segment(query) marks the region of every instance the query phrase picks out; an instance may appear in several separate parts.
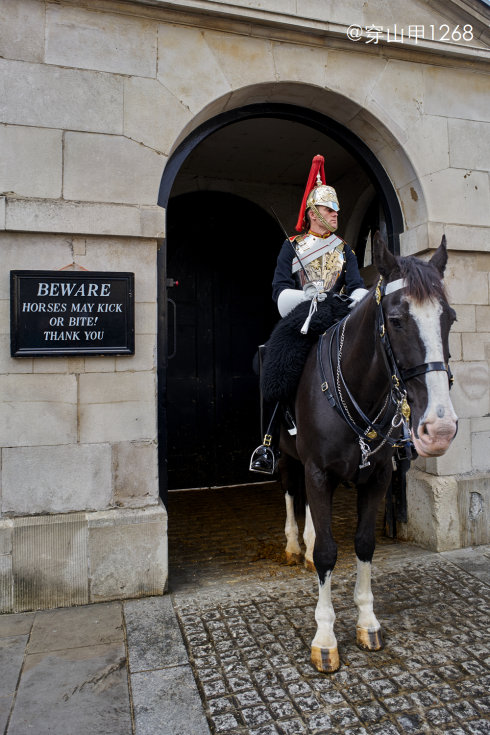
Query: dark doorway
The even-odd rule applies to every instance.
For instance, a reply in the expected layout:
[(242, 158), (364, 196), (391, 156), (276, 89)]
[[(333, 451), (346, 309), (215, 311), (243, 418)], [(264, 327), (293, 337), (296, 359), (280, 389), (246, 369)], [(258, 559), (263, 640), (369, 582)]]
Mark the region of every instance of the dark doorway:
[(279, 316), (271, 298), (271, 280), (283, 236), (274, 219), (258, 206), (243, 198), (227, 193), (204, 191), (182, 195), (169, 200), (167, 215), (167, 275), (180, 284), (170, 290), (168, 344), (175, 347), (175, 353), (167, 362), (167, 459), (169, 489), (216, 486), (250, 482), (264, 478), (248, 471), (250, 453), (260, 441), (258, 379), (251, 366), (258, 344), (266, 340)]

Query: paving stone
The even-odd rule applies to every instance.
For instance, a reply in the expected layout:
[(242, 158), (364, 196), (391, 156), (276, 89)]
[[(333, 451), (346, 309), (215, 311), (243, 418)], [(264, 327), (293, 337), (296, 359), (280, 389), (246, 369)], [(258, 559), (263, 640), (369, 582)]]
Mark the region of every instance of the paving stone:
[(36, 613), (29, 642), (28, 649), (29, 654), (107, 644), (124, 640), (124, 636), (121, 605), (117, 602), (45, 611)]
[(35, 613), (23, 613), (21, 614), (10, 614), (0, 615), (0, 638), (7, 637), (17, 636), (30, 633), (34, 619)]
[(187, 652), (178, 625), (170, 597), (164, 596), (124, 602), (124, 608), (128, 645), (130, 653), (129, 658), (130, 671), (134, 672), (148, 670), (187, 663), (188, 659)]
[(0, 682), (0, 697), (6, 697), (16, 691), (17, 682), (21, 671), (26, 646), (28, 639), (28, 635), (17, 635), (8, 637), (0, 638), (0, 669), (1, 673)]
[(0, 732), (4, 733), (8, 719), (13, 701), (13, 694), (6, 697), (0, 695)]
[[(172, 667), (161, 670), (133, 673), (131, 677), (135, 724), (135, 735), (179, 735), (179, 733), (195, 733), (201, 735), (209, 734), (209, 728), (202, 709), (202, 705), (190, 666), (186, 665)], [(117, 735), (131, 731), (130, 727), (126, 730), (121, 729)]]
[(76, 731), (104, 735), (118, 735), (131, 731), (131, 722), (126, 665), (125, 647), (123, 643), (113, 643), (105, 645), (73, 648), (65, 651), (50, 651), (27, 655), (9, 728), (9, 735), (23, 735), (27, 732), (34, 732), (38, 735), (75, 732), (73, 723), (76, 723)]

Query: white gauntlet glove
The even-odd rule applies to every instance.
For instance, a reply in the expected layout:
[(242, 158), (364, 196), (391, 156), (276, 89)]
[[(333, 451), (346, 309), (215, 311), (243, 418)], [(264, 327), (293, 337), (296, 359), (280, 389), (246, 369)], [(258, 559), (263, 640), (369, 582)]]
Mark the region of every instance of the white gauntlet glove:
[(350, 309), (354, 308), (359, 301), (363, 299), (368, 292), (368, 290), (363, 288), (358, 288), (353, 291), (350, 295), (351, 303), (348, 308)]

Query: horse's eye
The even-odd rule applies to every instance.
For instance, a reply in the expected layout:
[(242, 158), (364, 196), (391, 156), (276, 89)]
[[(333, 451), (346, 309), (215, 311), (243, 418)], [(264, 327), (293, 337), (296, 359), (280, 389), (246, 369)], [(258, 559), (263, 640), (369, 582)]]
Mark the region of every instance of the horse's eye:
[(389, 320), (391, 325), (396, 329), (402, 329), (402, 323), (399, 317), (391, 317), (390, 315)]

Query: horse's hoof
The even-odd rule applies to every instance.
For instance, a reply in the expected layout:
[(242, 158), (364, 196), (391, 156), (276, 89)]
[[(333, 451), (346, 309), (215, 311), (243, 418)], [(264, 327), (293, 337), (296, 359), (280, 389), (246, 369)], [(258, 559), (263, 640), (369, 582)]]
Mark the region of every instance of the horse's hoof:
[(302, 563), (303, 557), (301, 553), (297, 553), (289, 552), (285, 552), (286, 557), (286, 561), (287, 565), (298, 565)]
[(313, 561), (305, 557), (304, 564), (305, 568), (309, 571), (316, 572), (316, 568)]
[(381, 628), (377, 629), (378, 630), (363, 628), (357, 625), (356, 630), (357, 645), (364, 650), (375, 651), (382, 649), (384, 644)]
[(316, 646), (311, 646), (311, 660), (317, 670), (323, 673), (332, 673), (338, 670), (340, 666), (338, 648), (323, 648)]

